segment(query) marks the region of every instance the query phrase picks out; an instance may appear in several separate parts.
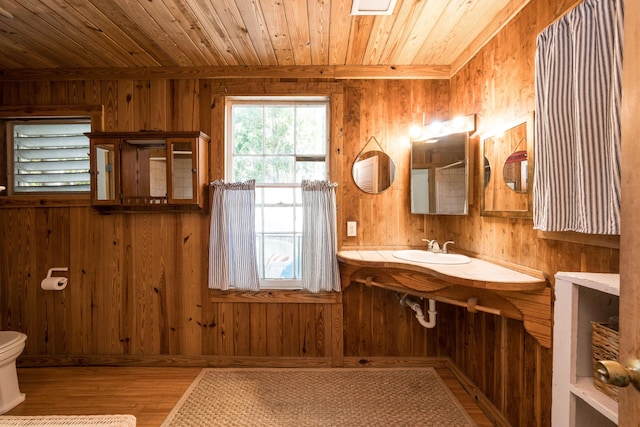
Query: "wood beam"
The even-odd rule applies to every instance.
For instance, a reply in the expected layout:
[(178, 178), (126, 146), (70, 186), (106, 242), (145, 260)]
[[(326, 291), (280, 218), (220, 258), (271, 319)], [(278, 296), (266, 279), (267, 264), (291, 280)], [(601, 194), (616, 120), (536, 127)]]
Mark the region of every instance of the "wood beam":
[(278, 78), (331, 79), (341, 80), (346, 79), (450, 79), (450, 66), (432, 65), (417, 66), (409, 65), (385, 65), (383, 66), (231, 66), (209, 67), (142, 67), (120, 68), (85, 68), (63, 69), (22, 69), (0, 70), (0, 81), (62, 81), (85, 80), (120, 80), (183, 79), (245, 79)]

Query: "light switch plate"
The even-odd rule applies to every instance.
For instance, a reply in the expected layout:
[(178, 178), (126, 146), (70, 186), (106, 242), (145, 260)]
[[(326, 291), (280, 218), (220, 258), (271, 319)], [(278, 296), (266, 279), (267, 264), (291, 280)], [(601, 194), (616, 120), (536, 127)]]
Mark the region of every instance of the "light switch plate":
[(356, 237), (357, 235), (357, 222), (355, 221), (348, 221), (347, 224), (347, 237)]

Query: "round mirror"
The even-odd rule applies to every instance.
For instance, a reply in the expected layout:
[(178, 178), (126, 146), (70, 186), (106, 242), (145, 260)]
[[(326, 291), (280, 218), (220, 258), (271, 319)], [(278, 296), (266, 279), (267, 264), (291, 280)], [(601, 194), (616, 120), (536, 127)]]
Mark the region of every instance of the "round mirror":
[(509, 155), (505, 162), (503, 169), (503, 176), (505, 184), (512, 190), (518, 193), (526, 193), (528, 188), (528, 156), (526, 151), (522, 150), (520, 151), (516, 151)]
[(395, 174), (395, 165), (392, 159), (382, 151), (376, 150), (362, 153), (356, 158), (352, 168), (352, 176), (357, 186), (363, 191), (370, 194), (376, 194), (381, 193), (390, 187), (393, 182)]

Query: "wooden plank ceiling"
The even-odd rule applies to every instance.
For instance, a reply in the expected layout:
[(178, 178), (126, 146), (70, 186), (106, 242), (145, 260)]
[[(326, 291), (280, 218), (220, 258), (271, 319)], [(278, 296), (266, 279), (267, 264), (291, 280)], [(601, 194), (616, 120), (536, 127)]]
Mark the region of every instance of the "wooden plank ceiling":
[(393, 14), (385, 16), (354, 16), (350, 14), (352, 0), (12, 0), (0, 3), (0, 79), (6, 80), (48, 75), (79, 77), (84, 73), (126, 71), (145, 69), (151, 76), (192, 69), (196, 76), (255, 77), (273, 76), (274, 69), (291, 76), (347, 78), (405, 77), (416, 78), (447, 78), (461, 67), (530, 0), (398, 0)]

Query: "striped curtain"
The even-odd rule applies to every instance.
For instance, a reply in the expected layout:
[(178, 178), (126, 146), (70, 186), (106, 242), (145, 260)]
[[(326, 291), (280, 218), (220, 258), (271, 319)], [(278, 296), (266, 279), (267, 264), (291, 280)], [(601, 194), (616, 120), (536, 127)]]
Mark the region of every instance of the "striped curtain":
[(210, 227), (209, 264), (209, 273), (208, 284), (209, 288), (225, 290), (232, 288), (244, 290), (259, 290), (259, 283), (256, 252), (255, 223), (255, 180), (241, 183), (227, 183), (223, 181), (216, 181), (211, 184), (214, 188)]
[(336, 207), (335, 188), (337, 184), (324, 181), (310, 181), (304, 180), (302, 185), (303, 223), (302, 261), (302, 288), (315, 293), (326, 291), (340, 291), (340, 277), (336, 254), (337, 247)]
[(620, 234), (620, 114), (623, 29), (623, 0), (586, 0), (538, 35), (535, 59), (535, 90), (536, 116), (534, 142), (534, 228), (546, 231), (572, 231), (597, 234)]

